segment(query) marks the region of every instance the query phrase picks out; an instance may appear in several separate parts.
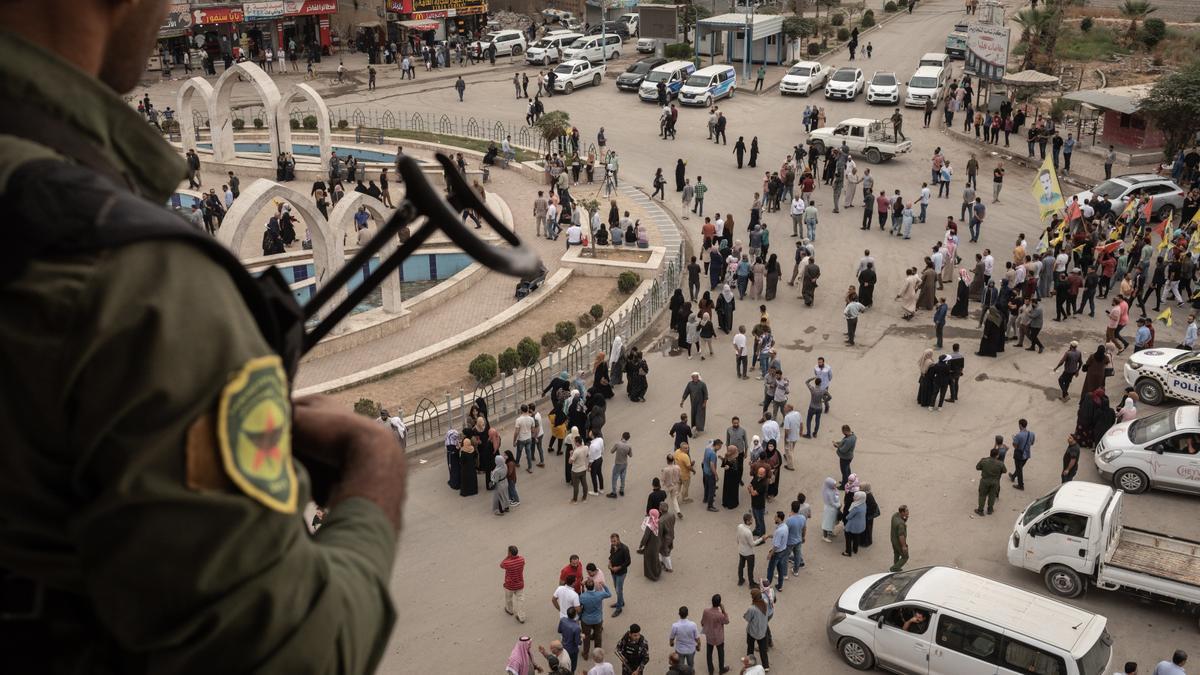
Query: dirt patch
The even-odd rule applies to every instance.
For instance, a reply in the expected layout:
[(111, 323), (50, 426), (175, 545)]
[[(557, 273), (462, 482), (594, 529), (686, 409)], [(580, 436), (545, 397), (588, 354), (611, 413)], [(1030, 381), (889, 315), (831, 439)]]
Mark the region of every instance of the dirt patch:
[(581, 256), (594, 259), (630, 262), (645, 263), (649, 261), (651, 255), (651, 251), (635, 249), (631, 250), (627, 249), (598, 247), (593, 251), (587, 248)]
[(566, 283), (529, 313), (478, 340), (414, 368), (380, 380), (357, 386), (332, 394), (335, 399), (349, 407), (360, 398), (372, 399), (390, 408), (401, 407), (410, 415), (422, 399), (428, 398), (438, 403), (444, 402), (447, 391), (457, 400), (460, 388), (470, 394), (475, 388), (474, 380), (467, 372), (468, 363), (480, 353), (498, 354), (527, 336), (539, 341), (542, 334), (553, 330), (556, 323), (563, 320), (575, 320), (579, 315), (587, 312), (593, 304), (602, 304), (606, 318), (629, 297), (618, 292), (614, 279), (585, 277), (574, 275)]

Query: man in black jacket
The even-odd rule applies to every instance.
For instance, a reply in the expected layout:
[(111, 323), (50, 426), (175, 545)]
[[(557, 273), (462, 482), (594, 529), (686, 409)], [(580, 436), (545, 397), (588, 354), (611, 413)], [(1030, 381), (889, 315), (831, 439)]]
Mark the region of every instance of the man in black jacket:
[(623, 586), (631, 560), (629, 548), (620, 539), (618, 533), (611, 533), (610, 540), (609, 569), (616, 595), (616, 601), (613, 607), (613, 618), (618, 617), (622, 613), (624, 605)]

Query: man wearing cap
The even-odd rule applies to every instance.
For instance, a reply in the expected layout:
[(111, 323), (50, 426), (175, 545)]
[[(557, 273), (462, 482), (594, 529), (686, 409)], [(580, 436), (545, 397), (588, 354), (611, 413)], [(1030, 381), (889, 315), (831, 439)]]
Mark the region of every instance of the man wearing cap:
[(1078, 373), (1082, 365), (1082, 356), (1078, 349), (1078, 341), (1071, 341), (1067, 350), (1062, 356), (1056, 365), (1053, 370), (1057, 371), (1060, 366), (1064, 369), (1058, 380), (1063, 400), (1067, 400), (1069, 397), (1068, 390), (1071, 383)]

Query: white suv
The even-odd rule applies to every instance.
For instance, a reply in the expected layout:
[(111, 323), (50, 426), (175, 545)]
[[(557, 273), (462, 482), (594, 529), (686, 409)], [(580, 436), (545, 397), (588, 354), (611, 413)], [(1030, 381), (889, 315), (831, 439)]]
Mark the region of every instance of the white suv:
[(843, 67), (836, 70), (827, 82), (825, 88), (825, 98), (830, 99), (837, 99), (854, 100), (865, 86), (863, 74), (860, 68)]
[(883, 103), (896, 104), (899, 100), (899, 84), (894, 72), (876, 71), (867, 87), (867, 103)]
[(525, 35), (522, 31), (510, 29), (489, 32), (480, 40), (475, 42), (473, 46), (478, 46), (481, 52), (485, 54), (490, 46), (494, 45), (497, 56), (519, 55), (525, 51), (527, 45)]

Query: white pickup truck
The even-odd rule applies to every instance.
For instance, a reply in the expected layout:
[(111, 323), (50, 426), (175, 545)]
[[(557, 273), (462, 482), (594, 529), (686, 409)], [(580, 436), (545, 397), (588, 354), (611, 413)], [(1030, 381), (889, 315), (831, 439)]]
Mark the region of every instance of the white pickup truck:
[(575, 59), (562, 62), (553, 72), (555, 77), (553, 85), (554, 91), (569, 94), (579, 87), (590, 85), (599, 87), (607, 67), (603, 64), (593, 64), (585, 59)]
[(1049, 592), (1072, 599), (1084, 592), (1089, 582), (1101, 590), (1122, 590), (1144, 598), (1167, 603), (1193, 615), (1200, 613), (1200, 543), (1156, 532), (1125, 526), (1122, 521), (1122, 492), (1100, 484), (1072, 481), (1031, 503), (1019, 516), (1007, 548), (1008, 561), (1015, 566), (1040, 573)]
[(862, 155), (871, 163), (878, 163), (890, 159), (896, 155), (910, 152), (913, 144), (908, 140), (898, 141), (891, 132), (892, 127), (890, 122), (861, 118), (852, 118), (843, 121), (836, 126), (819, 128), (810, 133), (806, 142), (823, 154), (827, 147), (841, 148), (844, 144), (851, 152)]

